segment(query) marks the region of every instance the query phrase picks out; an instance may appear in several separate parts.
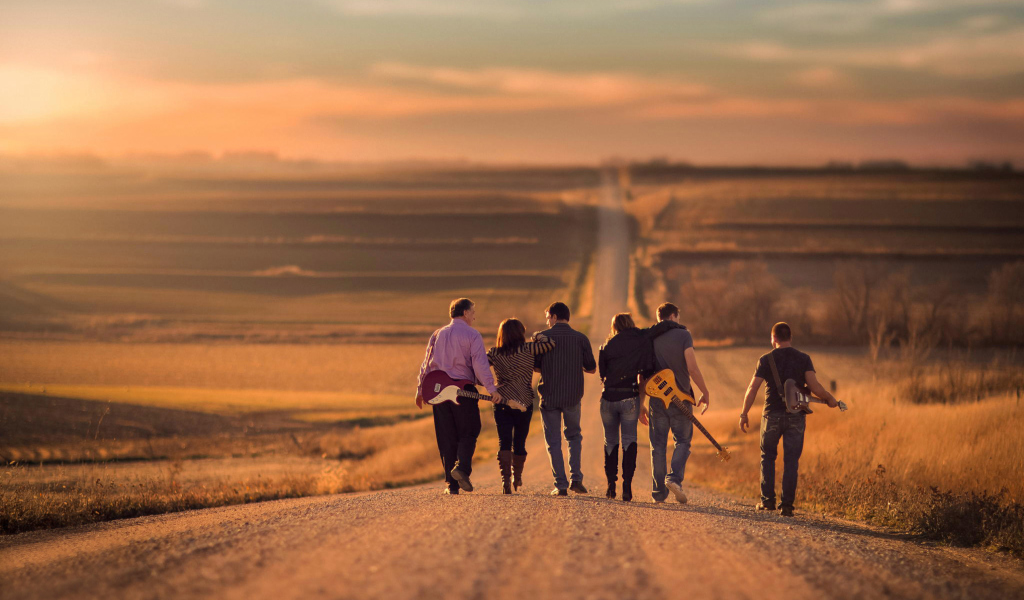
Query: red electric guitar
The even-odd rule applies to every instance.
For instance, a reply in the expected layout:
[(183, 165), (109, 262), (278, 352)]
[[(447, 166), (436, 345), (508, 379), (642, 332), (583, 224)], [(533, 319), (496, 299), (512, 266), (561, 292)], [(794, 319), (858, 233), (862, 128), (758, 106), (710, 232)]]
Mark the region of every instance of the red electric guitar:
[[(462, 389), (468, 385), (474, 385), (474, 382), (466, 380), (454, 380), (443, 371), (437, 370), (426, 374), (421, 385), (421, 393), (424, 399), (428, 404), (435, 405), (448, 401), (458, 404), (459, 397), (490, 401), (492, 397)], [(519, 402), (507, 399), (507, 406), (525, 412), (528, 408)]]

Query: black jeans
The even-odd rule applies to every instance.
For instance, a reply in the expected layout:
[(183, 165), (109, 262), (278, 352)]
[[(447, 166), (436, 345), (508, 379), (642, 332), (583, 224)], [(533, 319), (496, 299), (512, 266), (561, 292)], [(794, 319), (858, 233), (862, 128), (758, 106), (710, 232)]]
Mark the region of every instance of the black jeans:
[[(472, 460), (481, 427), (480, 415), (477, 400), (459, 397), (457, 405), (452, 402), (443, 402), (433, 406), (433, 414), (436, 438), (445, 474), (445, 479), (450, 488), (458, 489), (459, 485), (450, 474), (455, 467), (468, 476), (472, 471)], [(478, 390), (473, 386), (465, 386), (467, 390), (475, 392)]]
[(532, 405), (525, 412), (503, 405), (494, 405), (493, 413), (499, 440), (499, 451), (506, 451), (510, 450), (517, 455), (526, 455), (526, 440), (528, 436), (534, 410)]
[(783, 460), (784, 468), (782, 480), (782, 489), (781, 506), (793, 506), (797, 487), (799, 459), (802, 453), (806, 423), (806, 413), (771, 412), (763, 415), (760, 435), (761, 465), (761, 498), (764, 503), (775, 503), (775, 464), (778, 452), (778, 445), (781, 438), (784, 452)]

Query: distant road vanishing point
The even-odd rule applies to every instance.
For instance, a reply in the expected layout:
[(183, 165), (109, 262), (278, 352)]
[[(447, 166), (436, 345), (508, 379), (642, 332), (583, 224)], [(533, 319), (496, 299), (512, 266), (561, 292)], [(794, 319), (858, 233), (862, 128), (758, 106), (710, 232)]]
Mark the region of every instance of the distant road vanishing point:
[[(532, 435), (524, 493), (502, 497), (493, 461), (481, 461), (474, 476), (478, 491), (454, 497), (441, 495), (441, 482), (405, 489), (266, 502), (110, 522), (69, 529), (34, 532), (0, 538), (0, 596), (3, 600), (77, 598), (263, 598), (510, 599), (749, 598), (757, 600), (839, 598), (1024, 598), (1024, 572), (1019, 561), (1003, 556), (918, 543), (855, 523), (811, 515), (790, 519), (754, 513), (752, 501), (691, 487), (690, 504), (653, 504), (647, 491), (650, 480), (649, 461), (640, 460), (633, 503), (606, 500), (598, 493), (602, 461), (597, 377), (588, 377), (584, 409), (584, 472), (593, 493), (588, 496), (548, 497), (551, 480), (539, 427)], [(591, 338), (600, 339), (614, 313), (626, 309), (629, 274), (629, 227), (614, 178), (608, 176), (601, 196)]]

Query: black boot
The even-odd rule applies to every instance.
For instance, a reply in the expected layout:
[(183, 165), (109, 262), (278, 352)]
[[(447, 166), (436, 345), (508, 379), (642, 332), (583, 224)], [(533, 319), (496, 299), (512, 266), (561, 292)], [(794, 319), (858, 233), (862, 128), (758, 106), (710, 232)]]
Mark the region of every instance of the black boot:
[(502, 494), (512, 494), (512, 474), (513, 456), (511, 451), (499, 451), (497, 455), (502, 483)]
[(522, 475), (524, 468), (526, 457), (528, 455), (522, 454), (524, 455), (512, 454), (512, 461), (513, 485), (516, 492), (523, 485), (522, 480)]
[(604, 466), (608, 487), (606, 493), (606, 498), (613, 499), (616, 497), (616, 486), (618, 466), (618, 461), (619, 445), (617, 444), (611, 448), (605, 448), (605, 462)]
[(634, 441), (623, 451), (622, 466), (623, 483), (622, 488), (622, 499), (627, 502), (632, 500), (632, 493), (631, 486), (636, 467), (637, 445)]

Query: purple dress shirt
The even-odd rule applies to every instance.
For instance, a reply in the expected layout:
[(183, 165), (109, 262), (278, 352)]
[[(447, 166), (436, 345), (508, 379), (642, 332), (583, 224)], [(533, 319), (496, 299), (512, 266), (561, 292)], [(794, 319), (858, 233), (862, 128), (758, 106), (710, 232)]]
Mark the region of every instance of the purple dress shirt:
[(496, 389), (494, 380), (490, 370), (481, 334), (461, 318), (452, 319), (448, 325), (435, 331), (428, 342), (424, 361), (420, 369), (417, 386), (418, 391), (426, 374), (436, 370), (442, 370), (454, 379), (473, 381), (484, 386), (491, 395)]

